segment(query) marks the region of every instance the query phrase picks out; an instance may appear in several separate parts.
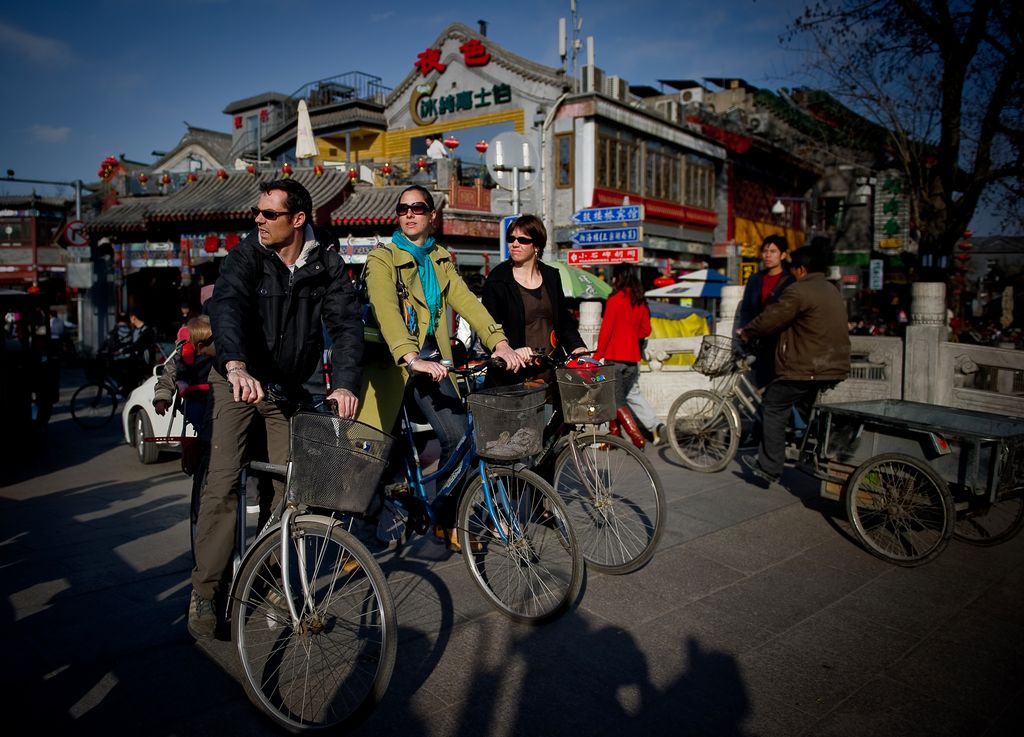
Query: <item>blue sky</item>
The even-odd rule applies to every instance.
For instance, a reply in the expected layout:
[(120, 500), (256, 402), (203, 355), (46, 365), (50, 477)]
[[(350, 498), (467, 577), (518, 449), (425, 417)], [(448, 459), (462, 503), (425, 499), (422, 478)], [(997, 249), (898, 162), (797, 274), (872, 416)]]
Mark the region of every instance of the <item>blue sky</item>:
[[(0, 123), (0, 177), (7, 168), (28, 179), (95, 181), (100, 161), (110, 154), (148, 163), (156, 159), (150, 152), (171, 150), (191, 125), (229, 132), (231, 119), (221, 112), (229, 102), (268, 90), (290, 94), (306, 83), (356, 70), (379, 76), (388, 87), (396, 85), (412, 67), (417, 53), (429, 47), (448, 24), (457, 21), (476, 29), (478, 18), (488, 21), (488, 36), (508, 50), (541, 63), (558, 67), (558, 17), (569, 17), (570, 0), (518, 0), (502, 3), (406, 0), (363, 3), (333, 0), (38, 0), (26, 3), (6, 3), (0, 14), (0, 67), (4, 73), (5, 110)], [(597, 66), (634, 84), (656, 85), (658, 79), (736, 76), (773, 89), (802, 83), (802, 53), (782, 47), (777, 38), (806, 5), (806, 0), (577, 0), (577, 12), (583, 20), (581, 38), (594, 35)], [(23, 192), (26, 186), (0, 181), (0, 193)], [(54, 187), (35, 185), (40, 194), (56, 194)]]

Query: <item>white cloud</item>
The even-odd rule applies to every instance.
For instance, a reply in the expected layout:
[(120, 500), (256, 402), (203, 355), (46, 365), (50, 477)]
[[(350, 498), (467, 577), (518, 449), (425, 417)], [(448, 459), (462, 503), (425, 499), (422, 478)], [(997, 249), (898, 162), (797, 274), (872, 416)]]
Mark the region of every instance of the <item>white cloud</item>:
[(61, 65), (73, 61), (73, 54), (70, 46), (63, 41), (35, 34), (5, 23), (0, 22), (0, 49), (5, 50), (8, 55), (21, 57), (35, 64), (51, 66)]
[(42, 124), (33, 124), (30, 129), (33, 140), (48, 143), (63, 143), (68, 139), (71, 132), (71, 128), (66, 126), (59, 127)]

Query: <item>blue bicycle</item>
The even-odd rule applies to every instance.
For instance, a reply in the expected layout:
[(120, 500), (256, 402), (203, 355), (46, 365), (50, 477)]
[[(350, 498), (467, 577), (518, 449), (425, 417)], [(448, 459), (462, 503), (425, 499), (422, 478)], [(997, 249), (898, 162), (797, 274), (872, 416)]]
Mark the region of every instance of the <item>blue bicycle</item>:
[[(489, 361), (476, 368), (448, 370), (463, 380), (468, 411), (468, 430), (446, 462), (433, 473), (423, 474), (415, 439), (415, 425), (403, 405), (399, 435), (406, 481), (399, 490), (389, 489), (385, 502), (407, 518), (406, 529), (421, 533), (434, 529), (456, 502), (455, 533), (468, 571), (488, 602), (515, 621), (536, 624), (555, 618), (574, 602), (582, 585), (584, 562), (567, 510), (551, 486), (522, 462), (542, 449), (544, 391), (519, 385), (471, 392), (475, 376), (498, 362)], [(433, 497), (428, 490), (436, 485)]]

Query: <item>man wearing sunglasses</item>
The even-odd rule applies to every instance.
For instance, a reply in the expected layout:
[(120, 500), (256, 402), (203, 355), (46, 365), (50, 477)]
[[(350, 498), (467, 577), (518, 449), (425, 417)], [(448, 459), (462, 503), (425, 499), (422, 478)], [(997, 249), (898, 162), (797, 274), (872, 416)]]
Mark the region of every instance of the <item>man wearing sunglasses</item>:
[[(210, 377), (212, 403), (211, 456), (197, 524), (188, 629), (195, 638), (214, 638), (218, 619), (218, 606), (224, 603), (233, 552), (240, 471), (246, 456), (250, 431), (258, 422), (265, 426), (268, 458), (273, 463), (287, 463), (289, 442), (288, 419), (280, 406), (264, 396), (264, 386), (280, 385), (289, 398), (303, 395), (302, 385), (317, 370), (322, 360), (324, 328), (333, 342), (330, 400), (336, 400), (340, 417), (355, 417), (363, 351), (362, 324), (354, 288), (345, 274), (345, 264), (328, 238), (317, 237), (312, 226), (312, 201), (309, 192), (296, 181), (287, 179), (260, 184), (260, 198), (252, 211), (256, 230), (231, 251), (222, 265), (209, 310), (218, 353)], [(283, 483), (275, 483), (275, 507), (284, 489)]]

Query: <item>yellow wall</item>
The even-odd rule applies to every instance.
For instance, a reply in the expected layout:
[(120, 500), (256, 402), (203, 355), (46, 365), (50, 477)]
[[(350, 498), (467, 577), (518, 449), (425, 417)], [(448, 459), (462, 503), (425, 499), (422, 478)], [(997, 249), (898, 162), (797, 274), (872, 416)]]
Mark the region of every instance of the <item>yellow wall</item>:
[[(422, 137), (428, 133), (451, 132), (468, 128), (512, 121), (518, 133), (524, 132), (524, 111), (520, 108), (515, 110), (466, 118), (459, 118), (440, 120), (429, 126), (408, 128), (403, 130), (388, 131), (383, 137), (387, 139), (383, 145), (383, 155), (386, 159), (399, 161), (409, 157), (410, 141), (415, 138)], [(466, 157), (468, 150), (474, 156), (478, 155), (473, 147), (477, 141), (461, 140), (455, 156)]]
[(741, 253), (743, 257), (756, 259), (760, 257), (760, 246), (764, 238), (770, 235), (784, 235), (789, 243), (790, 250), (803, 246), (806, 240), (806, 235), (804, 231), (790, 228), (785, 228), (778, 225), (736, 217), (734, 221), (735, 230), (734, 235), (734, 240), (741, 245)]

